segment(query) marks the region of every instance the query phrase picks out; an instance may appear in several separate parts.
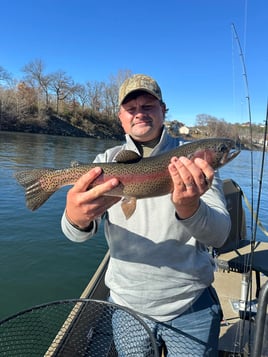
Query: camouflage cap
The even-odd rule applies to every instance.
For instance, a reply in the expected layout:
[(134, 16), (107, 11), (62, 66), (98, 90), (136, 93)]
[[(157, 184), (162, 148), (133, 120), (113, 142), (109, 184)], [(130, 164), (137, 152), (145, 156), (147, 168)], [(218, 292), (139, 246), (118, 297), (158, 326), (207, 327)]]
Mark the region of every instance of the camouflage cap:
[(135, 91), (143, 91), (147, 92), (157, 98), (158, 100), (162, 101), (162, 95), (161, 90), (158, 84), (154, 79), (149, 76), (141, 74), (136, 74), (131, 77), (125, 80), (121, 86), (119, 90), (119, 104), (120, 106), (129, 94)]

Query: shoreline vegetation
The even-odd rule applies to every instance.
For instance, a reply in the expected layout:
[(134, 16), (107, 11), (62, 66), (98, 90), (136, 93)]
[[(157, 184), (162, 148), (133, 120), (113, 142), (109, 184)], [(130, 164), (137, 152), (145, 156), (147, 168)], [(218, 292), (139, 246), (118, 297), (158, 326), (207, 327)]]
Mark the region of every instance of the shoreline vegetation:
[[(17, 122), (14, 119), (7, 122), (0, 123), (0, 131), (16, 132), (36, 134), (40, 134), (76, 137), (84, 137), (99, 139), (106, 139), (118, 141), (124, 141), (125, 135), (118, 121), (109, 125), (109, 121), (105, 123), (105, 120), (98, 119), (94, 119), (95, 122), (90, 130), (85, 130), (83, 127), (75, 126), (70, 123), (65, 119), (55, 114), (47, 115), (46, 114), (42, 120), (33, 117), (24, 119), (23, 121)], [(230, 135), (227, 133), (221, 133), (213, 134), (213, 132), (210, 133), (205, 130), (200, 130), (199, 127), (195, 127), (189, 128), (189, 134), (181, 133), (179, 130), (173, 129), (169, 122), (165, 122), (169, 132), (172, 136), (181, 138), (189, 141), (199, 139), (211, 137), (226, 137), (234, 139), (240, 145), (241, 149), (248, 150), (263, 150), (263, 143), (254, 141), (251, 145), (249, 136), (243, 136), (242, 141), (238, 136)]]
[[(117, 117), (118, 107), (118, 91), (121, 83), (133, 74), (130, 70), (119, 70), (117, 75), (110, 77), (109, 81), (105, 82), (88, 81), (83, 84), (77, 83), (65, 72), (60, 70), (52, 73), (45, 73), (45, 65), (39, 58), (21, 68), (24, 75), (20, 80), (14, 78), (7, 70), (0, 66), (0, 131), (27, 132), (27, 133), (96, 138), (124, 141), (124, 132)], [(194, 127), (189, 128), (181, 121), (175, 120), (171, 121), (167, 113), (165, 125), (172, 136), (179, 136), (188, 140), (200, 139), (206, 137), (226, 137), (234, 139), (244, 148), (260, 150), (263, 146), (264, 140), (264, 126), (249, 123), (239, 124), (230, 124), (223, 119), (219, 119), (207, 114), (200, 114), (196, 115)]]
[(88, 119), (84, 119), (85, 123), (81, 123), (80, 125), (70, 123), (73, 119), (72, 117), (68, 118), (57, 115), (59, 114), (48, 112), (50, 113), (42, 113), (42, 115), (34, 116), (27, 116), (21, 120), (13, 117), (5, 120), (0, 121), (0, 131), (20, 132), (38, 134), (57, 135), (61, 136), (84, 137), (101, 139), (124, 140), (124, 134), (120, 124), (104, 118), (89, 117)]

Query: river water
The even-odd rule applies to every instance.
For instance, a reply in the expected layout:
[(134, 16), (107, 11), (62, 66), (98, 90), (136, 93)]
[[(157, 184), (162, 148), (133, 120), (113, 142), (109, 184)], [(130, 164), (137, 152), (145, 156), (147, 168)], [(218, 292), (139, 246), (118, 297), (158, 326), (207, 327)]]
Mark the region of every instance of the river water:
[[(4, 318), (29, 307), (51, 301), (79, 297), (90, 279), (105, 253), (107, 248), (102, 229), (90, 240), (84, 243), (73, 243), (66, 239), (60, 230), (60, 220), (65, 204), (65, 198), (68, 188), (63, 188), (53, 195), (46, 204), (34, 212), (29, 211), (25, 205), (23, 190), (17, 183), (13, 177), (15, 171), (37, 167), (50, 167), (61, 168), (69, 166), (71, 161), (91, 162), (98, 152), (103, 152), (106, 148), (119, 144), (115, 141), (18, 133), (0, 132), (0, 263), (0, 319)], [(251, 153), (243, 150), (240, 155), (232, 162), (221, 169), (221, 178), (231, 178), (238, 182), (246, 196), (251, 200), (251, 192), (250, 163)], [(268, 230), (268, 201), (267, 156), (266, 158), (262, 197), (260, 209), (260, 218), (264, 226)], [(258, 190), (261, 152), (253, 152), (255, 180), (255, 191)], [(257, 239), (267, 241), (267, 237), (258, 229)], [(247, 213), (248, 221), (250, 226), (249, 212)], [(249, 236), (251, 231), (249, 226)]]

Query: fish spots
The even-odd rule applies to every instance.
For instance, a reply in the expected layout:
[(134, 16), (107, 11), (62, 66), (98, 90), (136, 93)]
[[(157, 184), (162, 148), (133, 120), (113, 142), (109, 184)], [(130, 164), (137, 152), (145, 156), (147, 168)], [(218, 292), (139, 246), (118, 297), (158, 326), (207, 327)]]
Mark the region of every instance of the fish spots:
[(113, 178), (118, 180), (121, 183), (111, 191), (114, 195), (138, 198), (156, 197), (170, 193), (173, 187), (172, 180), (168, 170), (168, 166), (172, 157), (178, 157), (185, 156), (191, 159), (200, 158), (205, 160), (215, 169), (220, 167), (229, 162), (238, 155), (240, 151), (230, 152), (230, 150), (235, 148), (235, 142), (229, 139), (215, 138), (203, 139), (181, 145), (160, 155), (146, 158), (135, 158), (132, 152), (123, 152), (119, 157), (119, 162), (94, 163), (87, 165), (78, 165), (65, 169), (35, 169), (16, 173), (15, 176), (19, 183), (24, 187), (27, 207), (34, 210), (41, 206), (49, 197), (61, 187), (74, 184), (79, 178), (93, 168), (100, 167), (103, 173), (97, 177), (92, 186), (101, 184)]

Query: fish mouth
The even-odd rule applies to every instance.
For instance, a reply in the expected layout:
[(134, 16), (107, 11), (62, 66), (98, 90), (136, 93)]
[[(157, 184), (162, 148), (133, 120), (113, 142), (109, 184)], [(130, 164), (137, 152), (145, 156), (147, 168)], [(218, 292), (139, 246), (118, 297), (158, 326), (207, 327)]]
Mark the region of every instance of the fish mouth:
[(236, 149), (231, 149), (230, 151), (225, 153), (222, 157), (220, 161), (220, 164), (223, 165), (229, 162), (235, 158), (237, 156), (238, 156), (241, 151), (242, 150)]
[(231, 160), (233, 159), (240, 154), (241, 150), (237, 149), (234, 149), (229, 152), (229, 156)]

